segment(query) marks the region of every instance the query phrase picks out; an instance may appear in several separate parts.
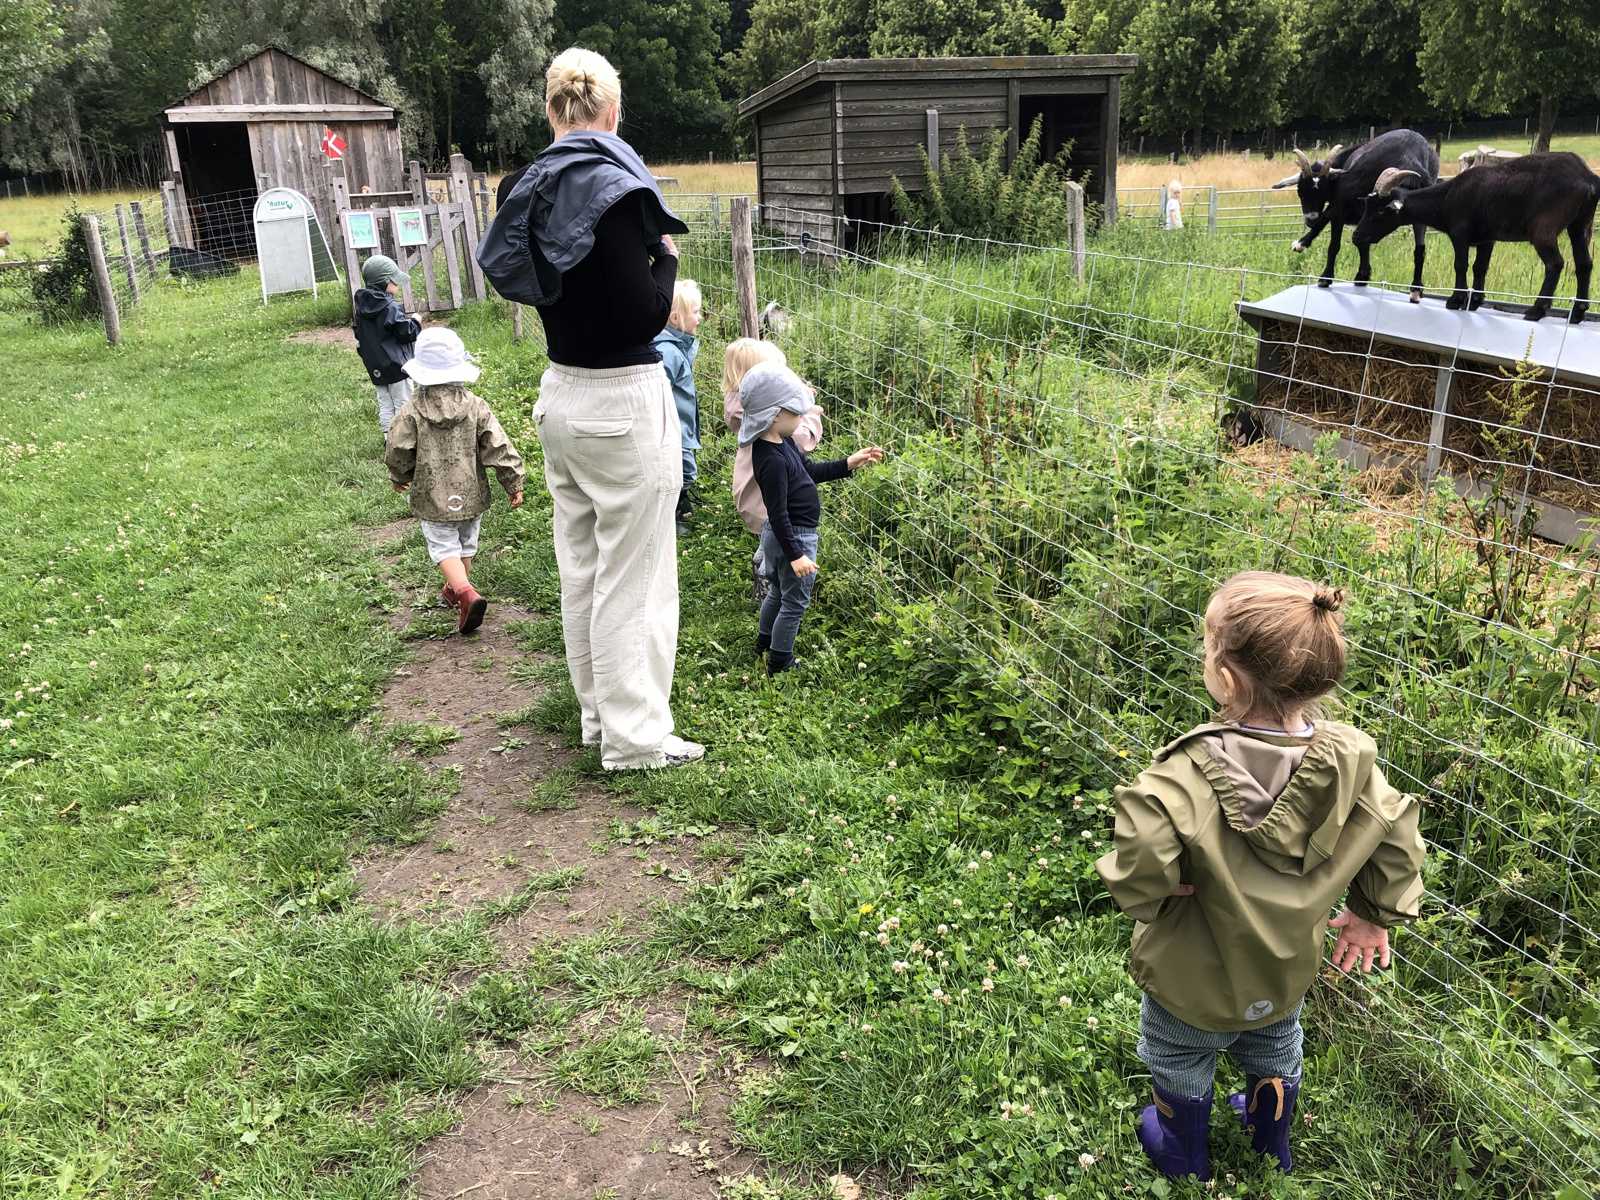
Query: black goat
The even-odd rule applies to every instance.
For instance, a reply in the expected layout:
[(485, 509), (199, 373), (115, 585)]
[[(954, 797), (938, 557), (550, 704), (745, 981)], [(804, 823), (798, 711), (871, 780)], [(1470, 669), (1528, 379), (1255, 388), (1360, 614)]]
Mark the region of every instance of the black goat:
[[(1297, 148), (1293, 151), (1300, 164), (1300, 171), (1272, 185), (1276, 189), (1296, 186), (1307, 231), (1291, 245), (1294, 253), (1303, 253), (1326, 225), (1332, 224), (1327, 262), (1318, 284), (1323, 287), (1331, 285), (1345, 225), (1355, 225), (1363, 215), (1363, 199), (1373, 190), (1378, 176), (1389, 167), (1413, 171), (1430, 183), (1439, 177), (1439, 157), (1422, 133), (1396, 128), (1348, 151), (1336, 145), (1325, 160), (1313, 161)], [(1425, 227), (1419, 223), (1415, 228), (1414, 272), (1411, 301), (1420, 302), (1425, 254)], [(1368, 249), (1357, 242), (1360, 260), (1354, 282), (1361, 287), (1371, 279)]]
[[(1490, 258), (1496, 242), (1532, 242), (1546, 268), (1540, 293), (1524, 317), (1536, 322), (1548, 313), (1564, 264), (1557, 244), (1564, 229), (1572, 245), (1577, 286), (1569, 321), (1578, 323), (1587, 311), (1592, 264), (1590, 245), (1600, 188), (1600, 179), (1576, 153), (1559, 152), (1530, 155), (1473, 169), (1433, 185), (1412, 188), (1398, 185), (1412, 172), (1388, 169), (1376, 181), (1352, 240), (1363, 249), (1382, 239), (1403, 223), (1421, 224), (1441, 231), (1451, 238), (1455, 254), (1455, 289), (1446, 307), (1475, 310), (1482, 304)], [(1469, 251), (1476, 248), (1471, 291), (1466, 278)]]

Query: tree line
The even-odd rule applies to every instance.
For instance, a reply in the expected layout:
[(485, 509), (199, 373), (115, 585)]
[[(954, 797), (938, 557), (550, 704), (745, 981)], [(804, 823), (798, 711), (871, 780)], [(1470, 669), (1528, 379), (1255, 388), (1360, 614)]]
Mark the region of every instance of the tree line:
[(74, 153), (133, 154), (152, 142), (159, 112), (206, 79), (266, 45), (278, 45), (397, 108), (408, 155), (436, 162), (458, 147), (480, 163), (524, 159), (547, 142), (542, 103), (542, 68), (563, 45), (583, 44), (609, 56), (624, 73), (626, 134), (656, 161), (738, 151), (746, 136), (735, 116), (736, 102), (813, 58), (1057, 53), (1133, 53), (1141, 60), (1124, 91), (1123, 130), (1199, 144), (1202, 134), (1255, 131), (1294, 123), (1399, 124), (1431, 119), (1537, 112), (1544, 146), (1564, 105), (1591, 106), (1600, 90), (1600, 0), (1182, 0), (839, 0), (823, 6), (812, 0), (258, 0), (250, 5), (216, 6), (193, 0), (7, 0), (0, 8), (0, 164), (16, 172), (67, 169)]

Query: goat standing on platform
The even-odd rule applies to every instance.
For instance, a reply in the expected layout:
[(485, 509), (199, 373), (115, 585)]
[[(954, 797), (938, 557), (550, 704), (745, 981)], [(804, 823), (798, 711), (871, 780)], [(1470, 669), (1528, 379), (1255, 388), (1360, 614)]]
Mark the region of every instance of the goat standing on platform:
[[(1293, 152), (1301, 165), (1298, 172), (1272, 185), (1276, 189), (1296, 186), (1307, 230), (1291, 245), (1294, 253), (1303, 253), (1326, 225), (1331, 225), (1329, 252), (1319, 285), (1327, 288), (1332, 282), (1345, 224), (1354, 225), (1362, 219), (1363, 199), (1373, 190), (1376, 180), (1386, 168), (1408, 169), (1430, 182), (1438, 178), (1439, 157), (1423, 135), (1410, 129), (1392, 130), (1348, 151), (1337, 145), (1324, 160), (1314, 161), (1296, 147)], [(1412, 302), (1420, 302), (1425, 251), (1425, 226), (1415, 225), (1414, 273), (1411, 291)], [(1371, 276), (1368, 248), (1357, 242), (1360, 260), (1354, 283), (1365, 286)]]
[[(1576, 153), (1559, 152), (1530, 155), (1469, 171), (1430, 186), (1400, 186), (1417, 173), (1389, 168), (1377, 180), (1352, 240), (1364, 251), (1403, 223), (1436, 228), (1451, 238), (1455, 253), (1455, 290), (1447, 302), (1447, 308), (1475, 310), (1484, 302), (1486, 276), (1495, 242), (1530, 242), (1547, 268), (1539, 294), (1524, 318), (1536, 322), (1548, 313), (1564, 264), (1557, 244), (1564, 229), (1572, 244), (1577, 294), (1568, 320), (1578, 324), (1587, 312), (1592, 264), (1590, 244), (1600, 187), (1600, 179)], [(1466, 280), (1468, 253), (1476, 247), (1471, 291)]]

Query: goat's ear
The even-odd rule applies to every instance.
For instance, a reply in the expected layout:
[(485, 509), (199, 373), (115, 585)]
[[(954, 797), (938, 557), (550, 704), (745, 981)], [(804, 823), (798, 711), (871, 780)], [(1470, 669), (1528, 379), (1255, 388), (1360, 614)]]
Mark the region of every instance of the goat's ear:
[(1327, 174), (1335, 177), (1346, 173), (1346, 168), (1339, 168), (1329, 167), (1326, 171)]
[(1273, 191), (1296, 185), (1301, 177), (1299, 173), (1296, 173), (1278, 181), (1271, 185)]

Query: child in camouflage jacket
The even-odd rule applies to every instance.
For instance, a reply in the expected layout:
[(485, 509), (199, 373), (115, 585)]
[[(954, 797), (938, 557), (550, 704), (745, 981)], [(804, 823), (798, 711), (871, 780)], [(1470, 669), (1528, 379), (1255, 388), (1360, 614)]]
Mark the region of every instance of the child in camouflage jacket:
[(396, 415), (388, 434), (385, 459), (395, 491), (410, 492), (410, 509), (419, 518), (431, 558), (444, 576), (443, 602), (458, 609), (458, 631), (473, 633), (482, 624), (487, 602), (468, 581), (471, 564), (477, 550), (481, 516), (492, 504), (486, 470), (493, 467), (513, 509), (523, 503), (524, 462), (486, 403), (465, 387), (480, 375), (456, 332), (443, 327), (425, 330), (417, 340), (415, 357), (405, 363), (405, 371), (420, 387)]

